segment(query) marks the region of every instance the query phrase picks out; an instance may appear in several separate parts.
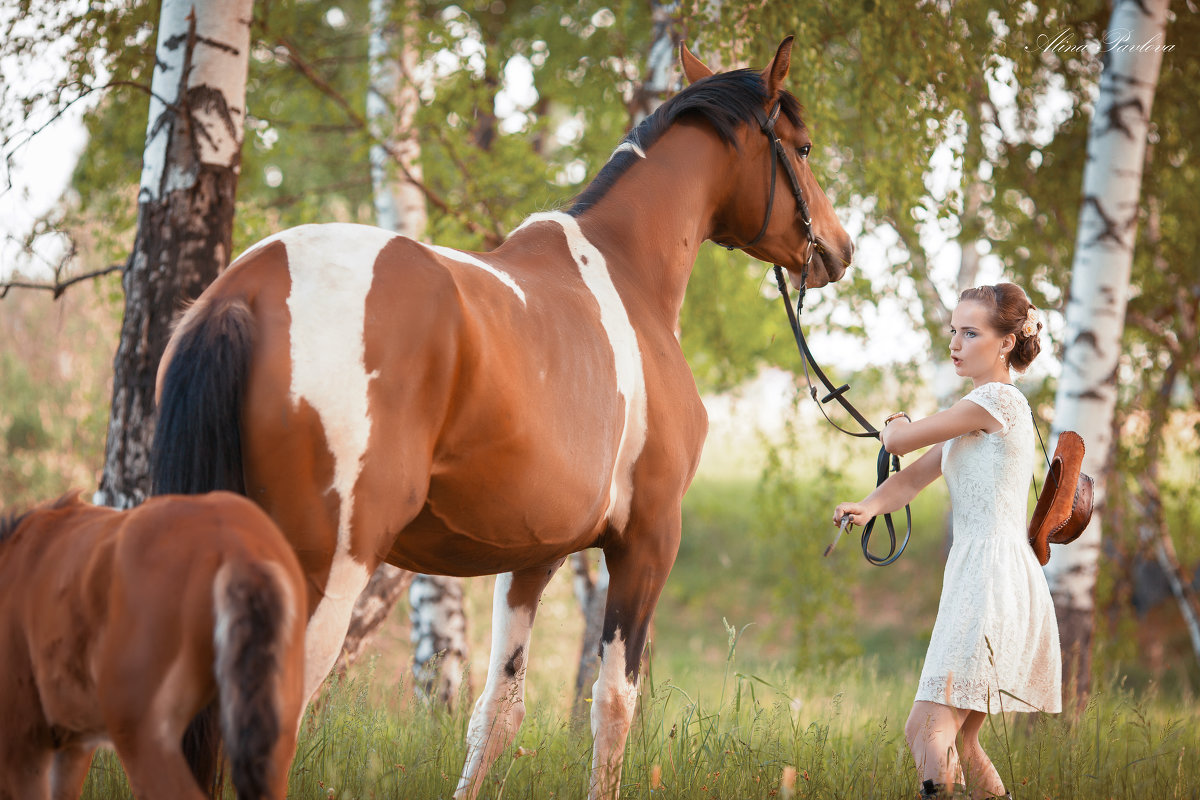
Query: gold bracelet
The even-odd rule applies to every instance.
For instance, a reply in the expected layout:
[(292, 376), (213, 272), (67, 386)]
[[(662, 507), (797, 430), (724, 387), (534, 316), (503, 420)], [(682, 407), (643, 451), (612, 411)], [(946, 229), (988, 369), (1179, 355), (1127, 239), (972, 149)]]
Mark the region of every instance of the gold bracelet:
[(896, 419), (903, 418), (910, 422), (911, 422), (911, 418), (904, 412), (897, 412), (888, 417), (884, 422), (884, 427)]

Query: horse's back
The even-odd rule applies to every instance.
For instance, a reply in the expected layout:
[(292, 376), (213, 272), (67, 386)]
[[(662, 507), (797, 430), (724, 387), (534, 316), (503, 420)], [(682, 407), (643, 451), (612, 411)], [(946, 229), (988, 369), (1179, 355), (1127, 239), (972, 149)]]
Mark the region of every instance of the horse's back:
[(314, 531), (312, 520), (333, 517), (337, 531), (353, 526), (382, 533), (402, 531), (428, 501), (437, 531), (426, 542), (464, 532), (463, 541), (440, 543), (446, 549), (479, 549), (481, 563), (466, 571), (493, 571), (507, 548), (526, 548), (532, 529), (557, 556), (587, 541), (602, 522), (626, 413), (612, 348), (606, 338), (595, 296), (583, 283), (563, 239), (526, 231), (493, 253), (470, 253), (420, 243), (378, 228), (336, 223), (304, 226), (279, 233), (247, 251), (208, 290), (180, 325), (183, 331), (219, 299), (238, 298), (252, 310), (257, 326), (244, 412), (247, 493), (263, 504), (302, 552), (333, 550), (332, 531)]

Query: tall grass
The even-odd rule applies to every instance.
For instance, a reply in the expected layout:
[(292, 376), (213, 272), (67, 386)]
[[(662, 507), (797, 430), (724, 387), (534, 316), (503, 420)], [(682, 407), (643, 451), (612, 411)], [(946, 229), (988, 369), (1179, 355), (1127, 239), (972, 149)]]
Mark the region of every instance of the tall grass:
[[(627, 749), (622, 794), (625, 798), (902, 798), (914, 796), (918, 779), (901, 732), (917, 676), (915, 663), (897, 667), (869, 658), (784, 676), (745, 674), (735, 667), (738, 631), (730, 627), (728, 656), (720, 685), (703, 691), (655, 675), (651, 660)], [(1200, 797), (1200, 726), (1192, 697), (1163, 698), (1154, 690), (1136, 694), (1114, 675), (1103, 682), (1082, 711), (1057, 715), (992, 715), (981, 739), (1015, 797), (1073, 800)], [(465, 756), (466, 702), (455, 713), (427, 706), (396, 687), (393, 702), (382, 702), (369, 670), (344, 684), (332, 683), (304, 717), (288, 795), (303, 800), (451, 797)], [(591, 754), (588, 731), (557, 709), (533, 708), (514, 745), (498, 759), (485, 781), (483, 798), (576, 798), (586, 794)], [(128, 798), (116, 758), (102, 754), (94, 763), (84, 798)]]

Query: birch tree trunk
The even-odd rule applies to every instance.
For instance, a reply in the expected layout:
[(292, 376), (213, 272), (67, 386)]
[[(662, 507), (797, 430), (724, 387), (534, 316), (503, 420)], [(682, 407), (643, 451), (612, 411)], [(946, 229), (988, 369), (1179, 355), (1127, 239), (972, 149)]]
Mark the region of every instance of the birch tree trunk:
[[(1168, 0), (1116, 0), (1103, 48), (1107, 51), (1088, 139), (1088, 155), (1083, 178), (1083, 195), (1066, 317), (1064, 364), (1057, 390), (1054, 432), (1077, 430), (1088, 444), (1083, 469), (1096, 479), (1096, 511), (1104, 510), (1105, 468), (1110, 461), (1119, 361), (1139, 208), (1139, 198), (1151, 108), (1161, 63)], [(1056, 548), (1046, 570), (1056, 608), (1063, 650), (1064, 684), (1074, 688), (1080, 701), (1090, 692), (1092, 642), (1094, 627), (1094, 596), (1102, 538), (1102, 513), (1096, 513), (1084, 534), (1070, 547)]]
[(230, 260), (235, 196), (240, 166), (252, 8), (252, 0), (211, 0), (193, 5), (192, 0), (164, 0), (161, 11), (141, 182), (136, 240), (124, 270), (125, 314), (114, 366), (114, 387), (103, 476), (95, 501), (123, 509), (140, 503), (150, 491), (149, 453), (154, 430), (156, 372), (175, 313), (213, 281)]
[[(369, 149), (377, 225), (415, 239), (423, 238), (428, 221), (425, 195), (415, 181), (421, 180), (420, 143), (413, 123), (420, 100), (412, 78), (418, 59), (418, 48), (414, 45), (415, 29), (404, 21), (416, 18), (417, 8), (413, 0), (370, 0), (369, 75), (366, 109), (372, 135), (379, 141), (387, 141), (390, 147), (375, 144)], [(398, 6), (402, 10), (403, 20), (393, 12)]]
[(609, 581), (609, 576), (602, 550), (598, 555), (596, 575), (593, 579), (590, 567), (590, 551), (585, 550), (571, 555), (574, 592), (584, 618), (584, 629), (578, 663), (572, 712), (572, 719), (578, 723), (588, 721), (589, 712), (586, 702), (591, 698), (593, 684), (598, 676), (601, 635)]
[[(426, 197), (415, 181), (421, 180), (420, 145), (414, 123), (420, 97), (411, 78), (418, 58), (414, 29), (405, 21), (415, 19), (418, 10), (413, 0), (370, 0), (369, 81), (366, 106), (371, 133), (378, 143), (371, 146), (370, 159), (377, 225), (419, 240), (424, 236), (427, 220)], [(406, 589), (410, 595), (415, 687), (448, 706), (458, 697), (469, 657), (462, 579), (446, 576), (417, 575), (384, 563), (378, 569), (355, 605), (340, 661), (343, 671), (360, 656)]]

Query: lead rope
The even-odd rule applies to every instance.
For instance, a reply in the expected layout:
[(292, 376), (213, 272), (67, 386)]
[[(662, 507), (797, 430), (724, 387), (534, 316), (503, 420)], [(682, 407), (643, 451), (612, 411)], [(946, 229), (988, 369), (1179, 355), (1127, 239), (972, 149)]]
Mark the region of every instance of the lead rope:
[[(777, 284), (786, 308), (788, 318), (801, 358), (810, 395), (827, 421), (840, 432), (858, 438), (881, 438), (880, 434), (844, 396), (849, 389), (849, 383), (836, 388), (813, 358), (799, 323), (807, 286), (808, 264), (803, 269), (797, 295), (796, 310), (792, 309), (789, 295), (781, 266), (775, 263), (774, 270)], [(870, 551), (869, 543), (877, 517), (873, 517), (864, 527), (861, 536), (861, 548), (866, 561), (877, 566), (887, 566), (896, 561), (904, 551), (911, 537), (912, 529), (911, 505), (905, 505), (907, 528), (904, 538), (897, 549), (897, 537), (891, 513), (883, 514), (889, 538), (889, 553), (880, 557)], [(824, 410), (824, 405), (835, 399), (864, 429), (862, 433), (849, 431), (834, 422)], [(891, 473), (900, 471), (899, 457), (887, 452), (881, 444), (877, 460), (877, 487), (887, 480)], [(818, 400), (816, 387), (813, 383), (809, 371), (809, 361), (813, 371), (829, 391), (825, 397)], [(843, 520), (838, 536), (849, 528), (849, 521)], [(838, 539), (825, 550), (826, 557), (831, 552)]]

